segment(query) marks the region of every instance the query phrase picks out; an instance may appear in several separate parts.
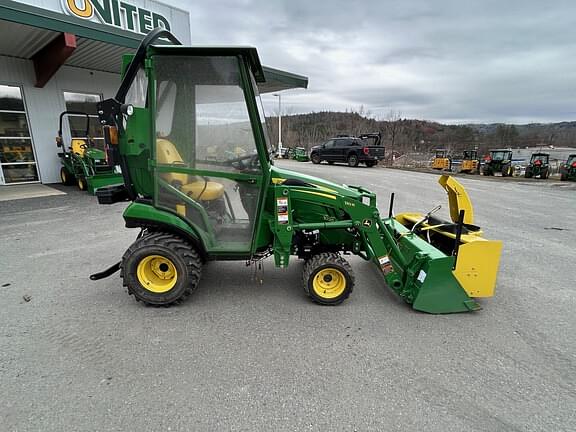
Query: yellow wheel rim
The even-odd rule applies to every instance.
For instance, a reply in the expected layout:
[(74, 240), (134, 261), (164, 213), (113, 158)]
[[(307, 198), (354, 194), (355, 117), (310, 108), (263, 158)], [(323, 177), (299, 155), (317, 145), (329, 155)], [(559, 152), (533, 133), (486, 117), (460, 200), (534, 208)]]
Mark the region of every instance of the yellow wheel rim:
[(313, 280), (313, 289), (316, 295), (322, 298), (329, 299), (334, 299), (341, 295), (345, 290), (347, 282), (343, 273), (337, 269), (331, 268), (327, 268), (319, 271), (315, 276)]
[(172, 289), (175, 285), (177, 281), (177, 271), (172, 261), (160, 255), (151, 255), (142, 259), (139, 263), (137, 269), (137, 276), (138, 280), (143, 287), (149, 291), (156, 293), (163, 293)]

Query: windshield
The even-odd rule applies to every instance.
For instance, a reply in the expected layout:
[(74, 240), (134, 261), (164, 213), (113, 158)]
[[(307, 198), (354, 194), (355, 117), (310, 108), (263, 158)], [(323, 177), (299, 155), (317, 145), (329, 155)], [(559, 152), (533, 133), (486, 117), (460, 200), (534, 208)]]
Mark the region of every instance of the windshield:
[(568, 158), (567, 163), (569, 165), (573, 164), (572, 163), (576, 162), (576, 155), (572, 155)]
[(251, 71), (250, 72), (250, 76), (254, 92), (256, 99), (256, 103), (258, 110), (259, 119), (261, 124), (264, 136), (267, 153), (270, 156), (274, 151), (270, 141), (266, 121), (265, 113), (258, 87)]
[(509, 158), (509, 152), (505, 151), (493, 151), (495, 152), (491, 152), (491, 158), (494, 160), (504, 160)]
[(532, 163), (536, 162), (538, 160), (542, 162), (543, 163), (548, 163), (548, 155), (532, 155), (531, 162)]

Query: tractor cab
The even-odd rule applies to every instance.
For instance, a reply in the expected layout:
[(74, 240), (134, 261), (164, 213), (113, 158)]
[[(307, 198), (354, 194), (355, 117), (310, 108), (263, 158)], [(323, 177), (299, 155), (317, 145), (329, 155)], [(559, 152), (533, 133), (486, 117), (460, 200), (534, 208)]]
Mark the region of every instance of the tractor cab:
[(533, 153), (531, 157), (530, 161), (525, 171), (525, 178), (540, 177), (538, 178), (544, 179), (548, 178), (550, 173), (549, 166), (549, 154), (543, 153)]
[(432, 169), (441, 170), (451, 170), (452, 161), (448, 153), (448, 150), (444, 149), (436, 149), (434, 158), (432, 162)]
[(487, 176), (501, 175), (502, 177), (513, 176), (512, 157), (512, 151), (507, 149), (503, 150), (491, 150), (488, 156), (485, 157), (484, 161), (483, 170), (483, 174)]

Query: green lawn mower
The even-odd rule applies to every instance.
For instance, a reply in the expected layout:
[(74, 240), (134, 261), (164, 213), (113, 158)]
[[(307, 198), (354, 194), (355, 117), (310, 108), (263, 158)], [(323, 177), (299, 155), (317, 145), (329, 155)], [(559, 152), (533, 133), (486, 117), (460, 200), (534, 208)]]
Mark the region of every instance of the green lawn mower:
[(549, 154), (543, 153), (533, 153), (531, 157), (530, 161), (525, 171), (525, 178), (537, 177), (541, 179), (546, 179), (550, 176), (549, 158)]
[[(89, 134), (90, 126), (90, 118), (88, 114), (83, 112), (69, 111), (60, 113), (58, 134), (56, 141), (58, 147), (63, 149), (58, 153), (62, 166), (60, 172), (61, 182), (66, 185), (71, 185), (76, 184), (80, 190), (87, 190), (93, 195), (98, 188), (105, 186), (123, 183), (123, 178), (119, 168), (108, 164), (106, 153), (102, 150), (95, 147), (94, 143)], [(86, 123), (84, 138), (72, 138), (70, 145), (67, 149), (64, 143), (62, 129), (63, 131), (63, 120), (69, 116), (85, 117)]]
[(576, 154), (570, 154), (566, 162), (560, 167), (560, 181), (566, 181), (570, 180), (572, 181), (576, 181)]
[[(472, 206), (464, 188), (450, 176), (440, 176), (440, 184), (447, 191), (450, 207), (450, 221), (433, 216), (435, 212), (393, 214), (394, 195), (390, 199), (388, 216), (380, 217), (375, 194), (360, 186), (341, 185), (274, 166), (259, 94), (259, 86), (277, 92), (266, 80), (256, 49), (249, 47), (183, 47), (169, 31), (157, 28), (145, 37), (135, 54), (125, 56), (121, 85), (115, 97), (101, 102), (98, 107), (111, 159), (121, 164), (124, 177), (124, 187), (108, 187), (97, 190), (98, 202), (109, 204), (127, 199), (131, 201), (123, 215), (126, 227), (141, 229), (137, 239), (125, 252), (120, 262), (101, 272), (90, 276), (92, 280), (102, 279), (118, 271), (129, 294), (148, 305), (167, 306), (177, 304), (192, 294), (199, 285), (204, 263), (211, 260), (240, 260), (255, 264), (272, 255), (277, 267), (286, 268), (295, 256), (303, 261), (303, 291), (309, 298), (320, 305), (338, 305), (351, 295), (355, 281), (353, 270), (344, 256), (354, 254), (374, 263), (386, 284), (416, 310), (432, 313), (471, 312), (480, 308), (477, 298), (493, 296), (502, 242), (483, 239), (481, 229), (475, 225)], [(220, 150), (216, 159), (207, 149), (226, 145), (243, 148), (232, 156)], [(131, 98), (133, 88), (147, 88), (146, 104)], [(306, 87), (307, 78), (294, 82), (294, 86)], [(156, 45), (159, 38), (170, 41), (174, 45)]]
[(488, 156), (485, 158), (483, 166), (483, 175), (488, 176), (500, 175), (503, 177), (508, 177), (513, 175), (514, 171), (512, 164), (512, 150), (491, 150)]
[(307, 152), (306, 148), (302, 147), (290, 147), (287, 151), (287, 157), (288, 159), (292, 159), (301, 162), (308, 162), (310, 159)]

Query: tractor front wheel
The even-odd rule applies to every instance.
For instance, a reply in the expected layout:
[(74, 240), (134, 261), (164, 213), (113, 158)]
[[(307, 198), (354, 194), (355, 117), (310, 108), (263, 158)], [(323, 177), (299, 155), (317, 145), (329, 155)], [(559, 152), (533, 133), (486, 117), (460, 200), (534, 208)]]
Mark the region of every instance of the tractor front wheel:
[(74, 182), (74, 176), (64, 167), (62, 167), (60, 171), (60, 175), (61, 181), (63, 185), (72, 185)]
[(303, 283), (306, 294), (315, 302), (321, 305), (336, 305), (341, 303), (350, 296), (354, 286), (354, 277), (352, 269), (349, 263), (337, 253), (320, 253), (314, 255), (305, 262), (303, 272)]
[(200, 280), (202, 267), (202, 262), (199, 255), (192, 245), (180, 237), (168, 233), (156, 232), (137, 239), (124, 254), (121, 264), (121, 276), (129, 294), (134, 295), (137, 300), (153, 306), (169, 306), (179, 303), (195, 291)]
[(82, 191), (85, 191), (87, 188), (87, 184), (85, 179), (80, 177), (77, 180), (77, 184), (78, 188)]

